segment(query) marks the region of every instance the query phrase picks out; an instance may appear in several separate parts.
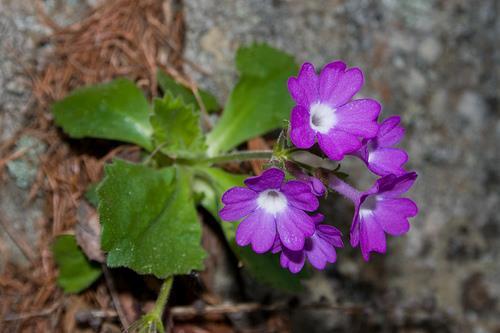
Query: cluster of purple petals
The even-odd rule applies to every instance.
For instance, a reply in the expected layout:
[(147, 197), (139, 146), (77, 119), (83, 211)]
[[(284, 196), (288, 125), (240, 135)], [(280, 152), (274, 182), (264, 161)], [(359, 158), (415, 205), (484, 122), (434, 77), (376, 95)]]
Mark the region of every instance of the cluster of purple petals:
[(325, 216), (319, 213), (311, 217), (315, 224), (315, 231), (313, 235), (306, 239), (303, 250), (297, 251), (293, 251), (283, 246), (277, 237), (272, 253), (277, 253), (281, 252), (280, 257), (280, 263), (283, 268), (287, 268), (293, 273), (297, 273), (301, 271), (304, 266), (306, 258), (314, 268), (321, 270), (325, 268), (328, 263), (334, 263), (337, 257), (335, 248), (339, 248), (343, 247), (342, 236), (341, 232), (336, 228), (327, 224), (321, 224)]
[(304, 63), (298, 75), (289, 79), (288, 86), (290, 93), (296, 104), (291, 114), (290, 137), (293, 144), (300, 148), (310, 148), (317, 142), (324, 154), (332, 160), (341, 160), (346, 154), (359, 157), (373, 174), (381, 176), (369, 190), (360, 192), (335, 177), (329, 184), (330, 188), (342, 194), (354, 202), (355, 210), (350, 235), (350, 242), (353, 247), (360, 246), (364, 259), (368, 261), (370, 252), (386, 253), (386, 234), (397, 236), (406, 233), (409, 229), (408, 218), (415, 216), (419, 210), (412, 200), (401, 197), (413, 184), (417, 176), (414, 172), (405, 172), (404, 165), (409, 159), (405, 150), (395, 147), (404, 137), (404, 129), (400, 124), (400, 117), (394, 115), (377, 124), (377, 119), (381, 110), (380, 104), (372, 99), (353, 99), (354, 95), (360, 90), (363, 84), (363, 74), (359, 68), (349, 68), (341, 61), (335, 61), (326, 65), (318, 75), (312, 64)]
[(313, 65), (308, 63), (303, 64), (298, 76), (288, 79), (288, 89), (296, 104), (291, 113), (291, 123), (290, 137), (293, 144), (300, 148), (310, 148), (317, 142), (322, 151), (332, 160), (342, 160), (345, 154), (359, 150), (362, 145), (362, 139), (369, 139), (375, 137), (378, 131), (377, 118), (381, 110), (381, 105), (373, 99), (360, 99), (352, 100), (353, 96), (361, 89), (364, 79), (360, 68), (353, 68), (347, 69), (345, 64), (341, 61), (335, 61), (325, 66), (318, 76)]
[[(347, 155), (355, 156), (363, 161), (371, 172), (380, 177), (371, 188), (365, 191), (358, 191), (332, 174), (327, 185), (352, 201), (355, 209), (350, 232), (350, 242), (353, 247), (360, 246), (363, 258), (368, 261), (371, 252), (386, 253), (386, 234), (398, 236), (406, 233), (410, 227), (408, 219), (416, 215), (419, 209), (412, 200), (403, 197), (416, 180), (417, 174), (403, 169), (409, 157), (404, 150), (395, 147), (403, 138), (404, 130), (397, 115), (377, 123), (382, 106), (374, 99), (353, 99), (363, 84), (363, 74), (359, 68), (348, 68), (341, 60), (327, 64), (318, 75), (312, 64), (304, 63), (297, 77), (289, 78), (288, 85), (290, 93), (296, 104), (291, 112), (290, 135), (291, 142), (298, 148), (309, 149), (317, 143), (322, 152), (331, 160), (340, 161)], [(259, 176), (249, 178), (245, 182), (246, 187), (236, 187), (229, 190), (221, 197), (225, 207), (220, 211), (220, 217), (226, 221), (241, 221), (236, 232), (236, 243), (241, 246), (250, 245), (257, 254), (267, 252), (280, 253), (280, 265), (294, 273), (300, 272), (307, 260), (316, 269), (324, 269), (327, 263), (334, 263), (337, 257), (335, 249), (343, 247), (340, 231), (331, 225), (322, 223), (323, 215), (314, 212), (318, 209), (318, 198), (326, 194), (326, 188), (320, 180), (311, 176), (292, 163), (287, 163), (287, 170), (296, 179), (286, 181), (284, 172), (277, 168), (268, 169)]]
[(404, 135), (404, 128), (400, 126), (400, 116), (393, 116), (384, 120), (380, 125), (377, 135), (373, 138), (363, 140), (361, 148), (351, 154), (360, 158), (367, 166), (370, 171), (377, 175), (382, 176), (393, 174), (397, 175), (401, 175), (405, 173), (403, 166), (408, 160), (408, 154), (403, 150), (394, 146), (400, 142)]
[[(325, 192), (323, 184), (319, 186), (317, 181), (310, 179), (285, 181), (285, 173), (279, 168), (269, 168), (259, 176), (248, 178), (245, 182), (246, 187), (234, 187), (225, 192), (221, 199), (225, 206), (219, 212), (220, 217), (226, 221), (236, 221), (242, 219), (236, 231), (236, 243), (241, 246), (250, 245), (256, 253), (263, 253), (271, 251), (275, 253), (282, 251), (286, 258), (293, 258), (288, 261), (282, 258), (281, 262), (283, 267), (295, 273), (302, 269), (306, 256), (314, 267), (322, 270), (327, 262), (334, 262), (336, 257), (335, 247), (341, 247), (340, 232), (331, 226), (319, 224), (320, 220), (319, 215), (309, 215), (319, 207), (319, 202), (315, 192)], [(296, 262), (298, 257), (302, 258), (300, 262)]]
[(408, 191), (415, 181), (418, 175), (414, 171), (398, 176), (391, 174), (378, 179), (370, 189), (361, 193), (358, 198), (354, 200), (355, 212), (351, 226), (350, 235), (350, 242), (353, 247), (360, 245), (361, 250), (364, 260), (369, 261), (370, 252), (386, 253), (386, 233), (392, 236), (399, 236), (407, 233), (410, 227), (408, 218), (416, 216), (418, 212), (418, 208), (412, 200), (401, 196)]

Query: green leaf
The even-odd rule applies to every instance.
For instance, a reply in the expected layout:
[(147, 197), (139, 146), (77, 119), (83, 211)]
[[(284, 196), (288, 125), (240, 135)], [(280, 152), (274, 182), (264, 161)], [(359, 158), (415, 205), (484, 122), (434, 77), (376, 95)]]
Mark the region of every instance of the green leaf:
[(93, 206), (96, 207), (98, 206), (98, 201), (97, 188), (99, 184), (97, 181), (96, 183), (90, 184), (87, 188), (84, 194), (85, 199)]
[[(198, 103), (195, 96), (191, 90), (184, 86), (178, 83), (172, 78), (162, 71), (161, 70), (157, 72), (157, 77), (158, 83), (165, 94), (170, 93), (174, 97), (180, 97), (187, 104), (192, 104), (197, 110), (198, 106)], [(202, 89), (198, 89), (199, 94), (202, 101), (208, 113), (219, 110), (220, 108), (216, 98), (210, 93)]]
[(121, 160), (117, 160), (105, 168), (106, 175), (98, 190), (100, 219), (102, 226), (102, 249), (108, 252), (107, 262), (110, 267), (124, 266), (132, 269), (141, 274), (153, 274), (161, 278), (176, 274), (186, 274), (203, 268), (204, 251), (200, 245), (201, 229), (191, 191), (191, 173), (180, 167), (170, 167), (158, 170), (141, 165), (132, 164)]
[(342, 180), (344, 180), (348, 178), (350, 176), (346, 173), (341, 171), (337, 171), (335, 172), (334, 172), (336, 176)]
[(211, 213), (214, 217), (218, 218), (218, 211), (223, 207), (220, 199), (223, 193), (228, 189), (235, 186), (243, 186), (243, 181), (248, 177), (245, 175), (231, 174), (219, 168), (211, 167), (194, 167), (200, 177), (202, 178), (195, 178), (194, 187), (195, 192), (201, 195), (201, 205)]
[(156, 146), (162, 146), (161, 151), (172, 157), (185, 156), (183, 157), (198, 155), (206, 150), (204, 139), (199, 123), (199, 112), (195, 112), (192, 105), (187, 105), (179, 98), (174, 98), (168, 94), (161, 99), (154, 100), (154, 115), (150, 118), (154, 129), (154, 137)]
[(152, 128), (149, 122), (150, 107), (141, 90), (131, 81), (124, 79), (118, 79), (108, 83), (91, 86), (76, 90), (70, 95), (54, 104), (53, 109), (56, 124), (72, 137), (77, 138), (90, 137), (117, 140), (136, 144), (148, 150), (153, 150), (151, 139)]
[(282, 51), (265, 44), (255, 44), (248, 46), (239, 48), (236, 55), (236, 69), (243, 75), (266, 78), (271, 74), (278, 72), (282, 72), (285, 70), (296, 70), (297, 66), (292, 56)]
[(57, 237), (52, 247), (55, 261), (59, 269), (59, 274), (57, 280), (58, 285), (67, 293), (77, 293), (89, 287), (93, 282), (99, 278), (102, 272), (99, 264), (90, 262), (78, 246), (75, 237), (71, 235), (62, 235)]
[(233, 240), (233, 250), (243, 263), (250, 273), (255, 279), (275, 288), (290, 292), (299, 292), (304, 290), (301, 280), (309, 277), (307, 267), (298, 274), (293, 274), (286, 269), (282, 268), (280, 264), (280, 254), (257, 254), (252, 251), (250, 247), (241, 247), (236, 245)]
[(281, 268), (279, 261), (279, 255), (268, 254), (260, 255), (255, 253), (248, 247), (240, 247), (235, 242), (235, 234), (239, 222), (227, 222), (221, 221), (218, 217), (218, 211), (223, 207), (220, 199), (223, 193), (228, 189), (235, 186), (242, 186), (244, 181), (247, 177), (243, 175), (235, 175), (218, 168), (204, 167), (197, 167), (196, 170), (201, 177), (195, 181), (194, 190), (201, 194), (202, 198), (200, 204), (204, 207), (216, 218), (220, 221), (224, 233), (232, 249), (238, 258), (243, 262), (244, 266), (250, 273), (254, 277), (258, 280), (271, 286), (288, 291), (301, 291), (303, 288), (299, 279), (304, 278), (304, 274), (294, 275), (287, 270)]
[(284, 119), (288, 119), (293, 106), (293, 102), (287, 90), (287, 79), (297, 72), (298, 67), (291, 56), (285, 53), (266, 45), (254, 45), (249, 47), (239, 49), (236, 55), (236, 65), (241, 75), (238, 83), (230, 95), (222, 115), (212, 132), (207, 137), (208, 150), (209, 154), (214, 155), (222, 151), (226, 151), (251, 138), (265, 133), (281, 126)]

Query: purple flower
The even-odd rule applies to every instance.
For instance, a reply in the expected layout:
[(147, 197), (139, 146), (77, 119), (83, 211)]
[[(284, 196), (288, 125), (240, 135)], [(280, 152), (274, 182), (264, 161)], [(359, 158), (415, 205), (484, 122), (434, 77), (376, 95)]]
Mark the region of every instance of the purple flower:
[(334, 263), (336, 260), (336, 247), (343, 247), (343, 243), (341, 237), (341, 232), (334, 227), (326, 224), (320, 224), (325, 217), (321, 214), (317, 214), (312, 217), (316, 226), (315, 232), (311, 237), (306, 239), (305, 244), (303, 249), (299, 251), (293, 251), (282, 246), (278, 239), (273, 248), (273, 254), (281, 251), (280, 260), (281, 267), (289, 269), (293, 273), (297, 273), (302, 270), (306, 259), (310, 262), (312, 266), (320, 270), (324, 269), (327, 263)]
[(386, 253), (386, 244), (385, 233), (394, 236), (398, 236), (406, 233), (410, 227), (408, 218), (413, 217), (418, 213), (418, 208), (414, 202), (407, 198), (401, 198), (401, 195), (408, 191), (418, 176), (415, 172), (410, 172), (400, 176), (391, 175), (385, 176), (377, 180), (375, 184), (368, 190), (361, 193), (355, 203), (355, 212), (350, 233), (350, 242), (353, 247), (360, 245), (363, 257), (367, 262), (371, 252)]
[(296, 179), (301, 180), (308, 184), (311, 188), (313, 194), (319, 197), (325, 195), (326, 191), (326, 187), (318, 178), (311, 176), (307, 174), (299, 167), (296, 164), (289, 161), (285, 161), (285, 166), (288, 172), (293, 175)]
[(373, 99), (366, 99), (350, 100), (360, 90), (363, 84), (363, 74), (359, 68), (351, 68), (346, 70), (346, 64), (341, 61), (335, 61), (325, 66), (318, 76), (313, 65), (309, 63), (304, 63), (297, 77), (291, 77), (288, 81), (288, 88), (291, 95), (297, 104), (291, 112), (291, 128), (290, 137), (294, 145), (300, 148), (309, 148), (313, 146), (316, 140), (324, 153), (332, 160), (342, 160), (345, 154), (359, 150), (361, 146), (360, 138), (372, 138), (377, 134), (378, 126), (376, 120), (381, 109), (381, 105)]
[(400, 116), (394, 116), (386, 119), (381, 123), (377, 136), (371, 139), (367, 139), (363, 140), (363, 145), (354, 155), (362, 159), (370, 170), (374, 173), (381, 176), (385, 176), (390, 174), (401, 175), (405, 173), (403, 166), (408, 161), (408, 155), (404, 150), (392, 147), (401, 141), (404, 135), (404, 128), (400, 126)]
[(326, 188), (322, 182), (317, 178), (311, 176), (307, 176), (306, 174), (307, 179), (302, 179), (305, 181), (309, 184), (314, 195), (318, 196), (322, 196), (325, 195), (326, 191)]
[(244, 218), (238, 227), (236, 234), (236, 243), (241, 246), (251, 245), (253, 250), (258, 253), (263, 253), (271, 249), (277, 235), (283, 245), (292, 250), (301, 250), (304, 246), (305, 238), (310, 237), (314, 232), (315, 226), (313, 220), (305, 211), (311, 212), (317, 209), (319, 204), (309, 185), (301, 181), (292, 180), (287, 182), (284, 181), (285, 173), (277, 168), (270, 168), (258, 176), (249, 178), (245, 180), (246, 187), (234, 187), (225, 192), (221, 200), (226, 206), (220, 210), (219, 214), (222, 219), (228, 221), (234, 221)]

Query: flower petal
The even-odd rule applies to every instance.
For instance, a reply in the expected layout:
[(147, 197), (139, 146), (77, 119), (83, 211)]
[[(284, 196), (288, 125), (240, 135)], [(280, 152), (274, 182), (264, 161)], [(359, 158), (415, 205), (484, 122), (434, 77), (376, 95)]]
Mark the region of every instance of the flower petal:
[(350, 68), (341, 75), (337, 83), (330, 92), (327, 98), (320, 102), (330, 105), (333, 109), (343, 105), (349, 101), (361, 88), (363, 84), (363, 75), (362, 71), (358, 68)]
[(377, 145), (380, 147), (389, 147), (395, 145), (400, 142), (404, 135), (405, 131), (404, 127), (398, 126), (400, 123), (400, 116), (393, 116), (384, 120), (380, 125), (379, 131), (377, 135)]
[(323, 253), (324, 259), (325, 257), (326, 262), (331, 263), (335, 263), (335, 262), (337, 258), (336, 250), (332, 243), (324, 239), (320, 238), (318, 238), (317, 242), (316, 240), (317, 248)]
[(264, 210), (258, 209), (251, 214), (239, 224), (236, 234), (236, 243), (241, 246), (252, 245), (252, 249), (257, 253), (263, 253), (269, 251), (274, 245), (276, 234), (276, 223), (274, 218), (271, 214), (267, 214)]
[(280, 264), (283, 268), (287, 268), (291, 272), (295, 274), (301, 271), (305, 263), (305, 256), (303, 251), (291, 251), (285, 248), (281, 254), (280, 257)]
[(414, 172), (409, 172), (396, 178), (394, 175), (389, 175), (379, 179), (377, 182), (379, 189), (379, 195), (385, 198), (396, 198), (407, 192), (412, 186), (417, 178), (417, 174)]
[(240, 246), (246, 246), (252, 242), (253, 235), (255, 230), (254, 227), (254, 223), (255, 219), (261, 214), (254, 212), (255, 213), (251, 214), (239, 224), (236, 232), (235, 239), (236, 243)]
[(311, 236), (314, 232), (315, 227), (311, 217), (302, 211), (293, 207), (289, 207), (286, 211), (276, 216), (277, 231), (283, 246), (293, 251), (301, 251), (304, 247), (305, 238)]
[(288, 90), (292, 98), (296, 103), (296, 104), (301, 106), (308, 107), (309, 103), (304, 91), (296, 77), (290, 77), (287, 82)]
[(289, 204), (299, 209), (309, 211), (313, 211), (317, 209), (319, 205), (318, 199), (311, 191), (310, 185), (305, 183), (301, 181), (291, 180), (282, 185), (281, 191), (287, 198)]
[(258, 195), (256, 192), (246, 188), (242, 187), (233, 187), (225, 192), (222, 197), (221, 200), (224, 204), (232, 204), (241, 203), (247, 201), (255, 200), (256, 199)]
[(397, 199), (390, 199), (380, 200), (377, 204), (377, 206), (374, 212), (375, 217), (385, 232), (394, 236), (398, 236), (406, 233), (410, 229), (410, 225), (407, 219), (416, 215), (418, 211), (416, 204), (412, 200), (405, 198), (399, 198)]
[(317, 225), (317, 227), (315, 235), (329, 242), (330, 243), (334, 246), (339, 248), (343, 247), (342, 234), (338, 229), (330, 225), (324, 224), (320, 224), (322, 225)]
[(314, 177), (310, 177), (309, 181), (314, 195), (319, 196), (323, 196), (326, 192), (326, 188), (324, 184), (319, 179)]
[(373, 214), (367, 214), (360, 217), (360, 241), (362, 254), (365, 261), (368, 261), (370, 256), (370, 252), (386, 253), (386, 241), (384, 231), (375, 218)]
[(416, 216), (418, 212), (418, 208), (415, 203), (411, 200), (407, 198), (383, 198), (379, 200), (378, 199), (375, 211), (378, 215), (380, 209), (381, 210), (387, 211), (392, 213), (396, 213), (405, 217), (412, 217)]
[(276, 168), (271, 168), (264, 171), (261, 175), (253, 177), (247, 178), (244, 182), (249, 188), (255, 191), (259, 192), (263, 191), (267, 189), (278, 189), (280, 188), (285, 176), (284, 172), (280, 169)]
[(349, 154), (350, 155), (358, 157), (360, 159), (366, 163), (368, 158), (368, 152), (369, 154), (368, 147), (368, 142), (374, 139), (363, 139), (361, 148)]
[(219, 215), (222, 220), (230, 222), (232, 221), (236, 221), (246, 216), (255, 210), (257, 204), (252, 202), (248, 202), (243, 204), (229, 204), (224, 207), (219, 211)]
[(371, 138), (377, 135), (380, 126), (377, 124), (376, 120), (381, 110), (381, 105), (376, 100), (370, 99), (359, 99), (347, 103), (339, 107), (335, 112), (336, 121), (335, 128), (359, 136), (366, 138)]
[(310, 216), (314, 224), (317, 225), (323, 221), (324, 219), (324, 215), (320, 213), (315, 213), (317, 214), (314, 214)]
[(281, 242), (278, 235), (275, 238), (275, 240), (271, 250), (272, 253), (275, 254), (281, 252), (283, 247), (282, 246)]
[(330, 97), (331, 93), (335, 87), (338, 83), (346, 68), (346, 64), (341, 61), (335, 61), (324, 66), (320, 74), (319, 79), (319, 96), (321, 101), (327, 101)]
[(378, 175), (383, 176), (391, 174), (398, 175), (402, 175), (407, 172), (403, 169), (403, 165), (408, 161), (408, 155), (404, 150), (396, 148), (380, 148), (373, 151), (368, 154), (367, 164), (370, 170), (374, 173)]
[(361, 146), (360, 140), (355, 136), (349, 133), (339, 130), (332, 130), (326, 134), (318, 134), (318, 142), (320, 147), (325, 154), (331, 159), (337, 161), (342, 160), (345, 154), (358, 150)]
[(322, 196), (326, 193), (326, 188), (322, 181), (315, 177), (309, 175), (302, 170), (299, 166), (294, 163), (290, 161), (286, 161), (285, 166), (286, 170), (297, 179), (305, 182), (309, 184), (314, 195), (318, 196)]
[(302, 66), (297, 78), (292, 77), (288, 81), (288, 88), (291, 95), (298, 105), (304, 106), (307, 108), (312, 104), (319, 100), (319, 96), (318, 89), (319, 79), (317, 75), (313, 65), (309, 63), (304, 63)]
[(386, 211), (378, 213), (375, 217), (381, 226), (384, 231), (390, 235), (395, 236), (399, 236), (404, 234), (408, 232), (410, 228), (410, 223), (409, 225), (408, 219), (399, 214), (393, 213)]
[[(312, 249), (311, 251), (307, 251), (306, 253), (308, 261), (310, 262), (312, 266), (319, 270), (323, 270), (326, 266), (327, 260), (328, 262), (327, 258), (324, 253), (318, 245), (320, 244), (315, 244)], [(332, 246), (331, 249), (334, 254), (336, 260), (336, 254), (335, 250)]]
[(240, 219), (252, 212), (257, 206), (257, 193), (249, 189), (240, 187), (234, 187), (225, 192), (222, 198), (222, 202), (226, 205), (219, 212), (220, 219), (227, 221), (235, 221)]
[(310, 263), (316, 268), (320, 270), (325, 268), (327, 263), (334, 263), (337, 257), (336, 252), (334, 245), (327, 240), (321, 237), (317, 233), (310, 238), (312, 245), (306, 252), (307, 257)]
[(309, 148), (314, 145), (315, 136), (314, 132), (310, 126), (310, 116), (308, 110), (304, 107), (300, 105), (296, 105), (293, 109), (291, 113), (290, 128), (291, 126), (290, 136), (292, 143), (299, 148)]
[(354, 217), (350, 228), (350, 243), (353, 248), (357, 247), (359, 245), (360, 233), (360, 222), (358, 214), (358, 209), (355, 209)]

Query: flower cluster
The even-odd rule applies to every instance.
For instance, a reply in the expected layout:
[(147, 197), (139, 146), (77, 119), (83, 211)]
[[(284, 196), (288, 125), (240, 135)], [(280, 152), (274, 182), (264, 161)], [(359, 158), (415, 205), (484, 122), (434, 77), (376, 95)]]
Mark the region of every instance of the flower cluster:
[(412, 186), (417, 176), (415, 172), (408, 172), (403, 168), (409, 157), (404, 150), (395, 147), (404, 137), (404, 129), (400, 125), (400, 118), (396, 116), (390, 117), (378, 123), (381, 106), (375, 99), (352, 99), (363, 85), (363, 74), (359, 68), (348, 68), (343, 61), (335, 61), (325, 66), (318, 75), (313, 65), (304, 63), (297, 77), (290, 77), (287, 88), (296, 104), (291, 113), (289, 133), (291, 142), (296, 148), (311, 149), (317, 143), (324, 156), (333, 161), (340, 161), (347, 155), (361, 159), (373, 174), (379, 177), (371, 188), (360, 192), (340, 179), (336, 170), (330, 170), (321, 180), (313, 176), (314, 170), (294, 161), (293, 156), (282, 157), (282, 168), (273, 166), (258, 176), (249, 178), (245, 182), (246, 187), (234, 187), (225, 192), (222, 198), (224, 206), (219, 213), (224, 221), (241, 221), (236, 232), (236, 243), (241, 246), (250, 245), (256, 253), (280, 253), (280, 265), (295, 274), (302, 269), (306, 260), (316, 269), (324, 269), (327, 263), (334, 263), (337, 257), (335, 249), (343, 247), (342, 234), (337, 228), (323, 222), (325, 216), (316, 212), (319, 206), (319, 198), (326, 194), (325, 184), (354, 203), (354, 214), (350, 230), (350, 244), (354, 247), (360, 246), (364, 260), (368, 260), (371, 252), (386, 253), (386, 234), (399, 237), (410, 229), (408, 218), (414, 217), (419, 210), (412, 200), (402, 197)]

